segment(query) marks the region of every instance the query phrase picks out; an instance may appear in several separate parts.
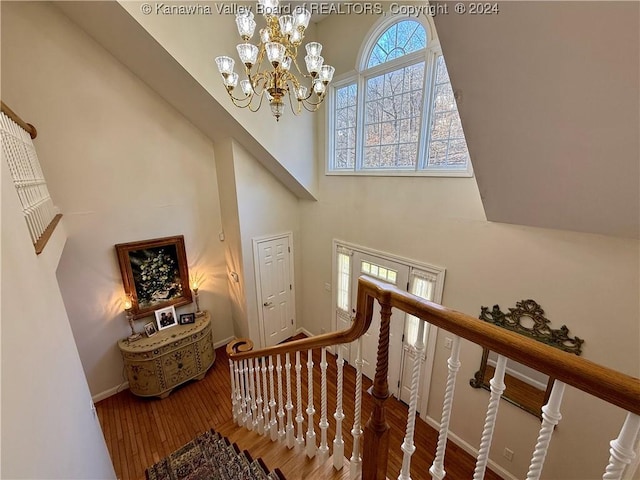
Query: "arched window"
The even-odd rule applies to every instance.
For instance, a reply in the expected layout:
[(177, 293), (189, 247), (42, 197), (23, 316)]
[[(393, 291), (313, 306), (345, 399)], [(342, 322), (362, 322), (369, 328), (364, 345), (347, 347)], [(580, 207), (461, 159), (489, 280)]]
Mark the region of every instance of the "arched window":
[(426, 25), (416, 20), (402, 17), (389, 20), (375, 27), (362, 49), (358, 74), (336, 82), (330, 93), (329, 112), (329, 146), (328, 173), (348, 173), (462, 175), (471, 175), (469, 156), (454, 95), (433, 25)]

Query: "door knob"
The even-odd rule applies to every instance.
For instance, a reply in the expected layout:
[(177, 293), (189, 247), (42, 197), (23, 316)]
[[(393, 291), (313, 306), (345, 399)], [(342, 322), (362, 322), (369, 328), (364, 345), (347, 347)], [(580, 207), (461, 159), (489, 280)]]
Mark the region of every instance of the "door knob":
[(272, 302), (266, 302), (262, 305), (265, 307), (269, 307), (272, 306)]

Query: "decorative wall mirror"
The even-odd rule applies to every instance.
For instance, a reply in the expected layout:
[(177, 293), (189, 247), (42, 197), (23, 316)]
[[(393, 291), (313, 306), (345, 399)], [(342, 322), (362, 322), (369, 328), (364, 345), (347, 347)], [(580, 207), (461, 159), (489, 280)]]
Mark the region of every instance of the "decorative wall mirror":
[[(577, 337), (569, 338), (569, 329), (564, 325), (558, 330), (550, 328), (550, 321), (544, 315), (544, 310), (533, 300), (523, 300), (516, 303), (516, 308), (509, 308), (509, 313), (503, 313), (498, 305), (494, 305), (492, 310), (483, 306), (479, 318), (484, 321), (517, 333), (570, 353), (581, 355), (583, 340)], [(541, 418), (541, 409), (548, 399), (554, 379), (510, 359), (507, 363), (505, 381), (506, 388), (502, 398), (530, 413)], [(470, 381), (472, 387), (490, 390), (489, 382), (494, 373), (497, 358), (497, 354), (484, 348), (480, 369)]]

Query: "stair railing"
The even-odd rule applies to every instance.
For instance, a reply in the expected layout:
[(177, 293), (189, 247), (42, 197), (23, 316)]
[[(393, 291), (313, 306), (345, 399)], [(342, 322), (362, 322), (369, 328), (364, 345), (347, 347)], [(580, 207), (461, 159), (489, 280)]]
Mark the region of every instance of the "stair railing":
[[(389, 340), (391, 309), (396, 308), (454, 335), (448, 369), (439, 436), (433, 463), (429, 471), (433, 479), (445, 478), (444, 459), (455, 388), (456, 375), (460, 367), (459, 355), (461, 338), (498, 353), (498, 360), (491, 386), (491, 392), (473, 477), (477, 480), (484, 478), (501, 395), (504, 390), (504, 371), (509, 358), (556, 379), (549, 400), (543, 408), (542, 423), (526, 479), (539, 480), (554, 428), (561, 419), (560, 408), (565, 385), (569, 385), (625, 410), (627, 415), (619, 436), (610, 443), (610, 458), (602, 479), (620, 479), (626, 466), (634, 459), (633, 450), (640, 427), (640, 380), (528, 338), (420, 298), (379, 280), (364, 276), (359, 279), (355, 320), (349, 329), (285, 343), (254, 351), (250, 340), (243, 339), (234, 341), (227, 346), (232, 382), (232, 403), (237, 424), (267, 434), (270, 430), (268, 415), (257, 416), (254, 381), (250, 376), (253, 371), (253, 359), (268, 357), (276, 357), (278, 377), (278, 393), (282, 388), (280, 355), (285, 354), (288, 366), (290, 353), (296, 353), (296, 374), (298, 435), (295, 442), (310, 456), (328, 455), (326, 399), (326, 347), (334, 347), (357, 340), (356, 379), (353, 435), (353, 450), (350, 460), (350, 479), (385, 480), (387, 476), (387, 457), (389, 445), (389, 427), (385, 418), (384, 402), (388, 397)], [(373, 400), (373, 410), (364, 430), (361, 425), (362, 377), (361, 338), (371, 325), (375, 299), (381, 306), (381, 318), (375, 374), (370, 392)], [(401, 448), (404, 455), (399, 480), (409, 480), (411, 457), (416, 448), (413, 439), (423, 345), (420, 341), (416, 346), (411, 378), (411, 392), (406, 432)], [(320, 423), (321, 441), (318, 451), (314, 424), (312, 350), (321, 348), (322, 402)], [(342, 410), (342, 356), (338, 355), (336, 382), (337, 386), (336, 435), (334, 442), (334, 467), (339, 470), (343, 467)], [(307, 350), (308, 393), (306, 445), (302, 424), (304, 420), (301, 390), (301, 352)], [(293, 437), (292, 405), (290, 391), (290, 367), (285, 372), (287, 384), (287, 417), (285, 431)], [(283, 421), (282, 397), (279, 393), (278, 421)], [(290, 449), (295, 445), (292, 440), (285, 442)], [(360, 436), (363, 440), (362, 457), (360, 453)], [(268, 389), (263, 375), (263, 392)], [(269, 388), (273, 388), (273, 376)]]

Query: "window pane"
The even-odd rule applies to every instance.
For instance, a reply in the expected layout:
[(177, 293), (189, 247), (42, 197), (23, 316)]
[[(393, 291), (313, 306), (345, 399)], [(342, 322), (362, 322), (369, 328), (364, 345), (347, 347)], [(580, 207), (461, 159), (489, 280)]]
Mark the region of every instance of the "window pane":
[[(433, 300), (433, 296), (435, 287), (435, 279), (431, 280), (417, 275), (412, 275), (410, 282), (411, 282), (410, 293), (422, 298), (429, 300)], [(414, 346), (417, 342), (418, 339), (419, 325), (420, 320), (412, 315), (407, 315), (405, 325), (406, 327), (405, 338), (408, 344)]]
[(418, 144), (421, 123), (425, 62), (405, 67), (368, 79), (366, 83), (365, 114), (364, 157), (363, 168), (415, 168), (417, 160)]
[(354, 83), (335, 90), (335, 94), (336, 104), (334, 112), (334, 163), (333, 168), (337, 170), (344, 169), (348, 169), (352, 170), (355, 168), (356, 116), (357, 86)]
[(339, 252), (337, 256), (338, 257), (337, 300), (337, 307), (346, 312), (349, 312), (349, 301), (350, 269), (350, 254)]
[(433, 92), (431, 118), (431, 130), (429, 148), (428, 167), (466, 168), (469, 161), (469, 155), (465, 138), (452, 87), (450, 83), (448, 74), (443, 56), (439, 55), (436, 62), (436, 79)]
[(426, 32), (423, 26), (418, 22), (414, 20), (404, 20), (393, 25), (382, 34), (378, 39), (371, 53), (366, 67), (369, 68), (394, 59), (425, 48), (427, 43), (426, 38)]

